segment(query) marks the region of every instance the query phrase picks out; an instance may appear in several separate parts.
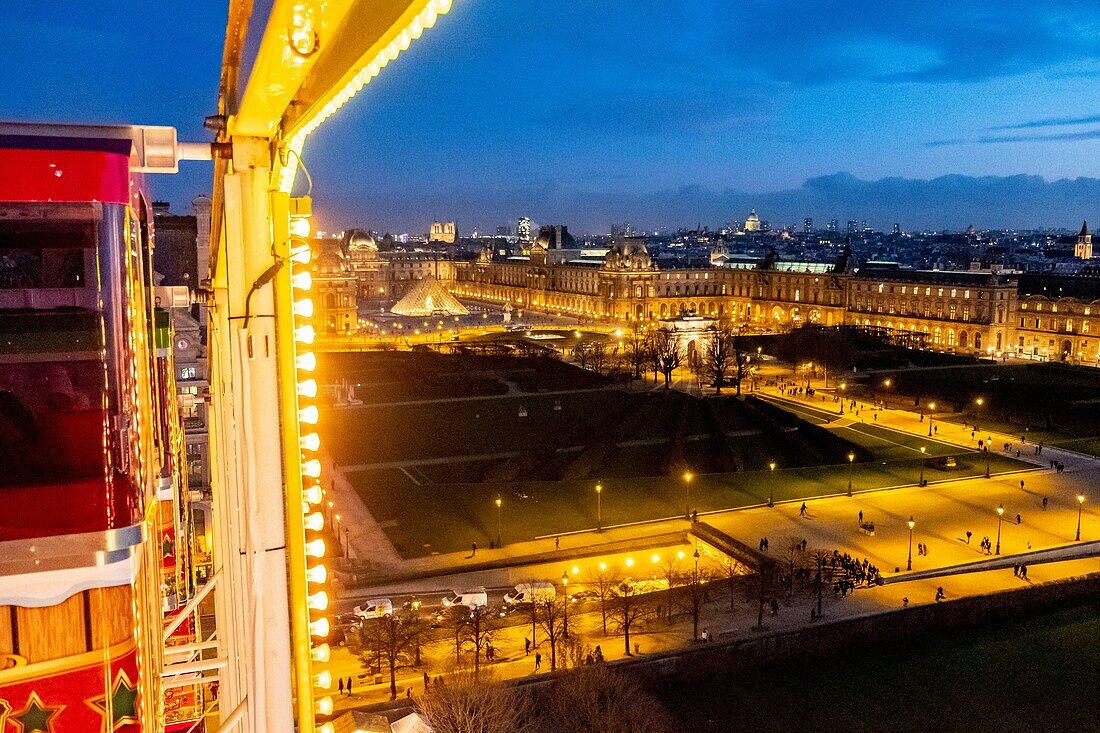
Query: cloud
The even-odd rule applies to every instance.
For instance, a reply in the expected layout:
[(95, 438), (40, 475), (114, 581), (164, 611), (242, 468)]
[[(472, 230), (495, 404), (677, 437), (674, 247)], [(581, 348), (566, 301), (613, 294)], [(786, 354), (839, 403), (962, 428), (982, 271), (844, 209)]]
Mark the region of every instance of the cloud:
[(1100, 128), (1080, 132), (1018, 135), (998, 136), (985, 136), (978, 138), (977, 142), (983, 144), (1013, 143), (1022, 142), (1051, 141), (1075, 141), (1100, 139)]
[(968, 140), (964, 138), (954, 138), (950, 139), (935, 140), (924, 143), (924, 147), (931, 148), (951, 146), (959, 145), (968, 143)]
[(1100, 123), (1100, 115), (1092, 115), (1081, 117), (1062, 117), (1033, 120), (1017, 123), (994, 126), (986, 128), (988, 130), (1013, 130), (1060, 126), (1069, 126), (1087, 124)]

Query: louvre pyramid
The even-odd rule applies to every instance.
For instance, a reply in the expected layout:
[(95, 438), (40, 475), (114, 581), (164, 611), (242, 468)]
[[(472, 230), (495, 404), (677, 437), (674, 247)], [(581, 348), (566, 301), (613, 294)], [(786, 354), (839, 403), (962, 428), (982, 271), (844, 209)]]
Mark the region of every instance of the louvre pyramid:
[(448, 292), (438, 280), (431, 276), (427, 276), (419, 281), (414, 287), (391, 308), (391, 312), (397, 315), (419, 317), (435, 315), (467, 315), (469, 311), (452, 295)]

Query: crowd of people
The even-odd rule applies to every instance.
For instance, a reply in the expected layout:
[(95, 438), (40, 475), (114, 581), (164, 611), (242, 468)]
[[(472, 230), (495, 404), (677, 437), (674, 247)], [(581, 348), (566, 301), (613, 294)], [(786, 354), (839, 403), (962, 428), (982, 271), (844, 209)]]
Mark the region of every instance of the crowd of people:
[(849, 553), (841, 553), (835, 548), (827, 566), (834, 584), (834, 594), (842, 598), (856, 588), (862, 586), (869, 586), (879, 583), (880, 570), (866, 558), (861, 559), (852, 557)]

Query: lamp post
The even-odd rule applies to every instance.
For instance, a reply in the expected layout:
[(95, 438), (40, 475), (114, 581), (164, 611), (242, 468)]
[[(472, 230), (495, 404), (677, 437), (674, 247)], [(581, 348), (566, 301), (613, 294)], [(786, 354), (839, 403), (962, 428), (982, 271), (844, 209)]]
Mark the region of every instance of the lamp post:
[(1001, 527), (1003, 519), (1004, 509), (1002, 504), (997, 507), (998, 521), (997, 539), (995, 553), (998, 556), (1000, 553)]
[(846, 400), (846, 390), (847, 384), (842, 382), (839, 386), (841, 394), (840, 395), (840, 404), (839, 415), (844, 415), (844, 404)]
[(930, 402), (928, 408), (929, 406), (929, 421), (928, 436), (931, 437), (933, 436), (933, 413), (936, 407), (936, 402)]
[(685, 519), (691, 520), (690, 499), (690, 485), (694, 475), (690, 472), (685, 472), (683, 475), (683, 479), (685, 483)]
[(502, 509), (502, 499), (499, 494), (495, 501), (495, 503), (497, 510), (497, 544), (498, 548), (502, 546), (501, 517)]
[(597, 531), (602, 533), (602, 484), (596, 484), (595, 491), (597, 495)]
[(985, 472), (984, 477), (989, 480), (990, 476), (990, 464), (989, 449), (988, 444), (983, 446), (983, 451), (985, 455)]
[(849, 461), (849, 471), (847, 491), (847, 496), (852, 498), (853, 492), (852, 479), (852, 475), (854, 463), (855, 454), (853, 452), (849, 452), (847, 457)]
[(1083, 505), (1085, 501), (1085, 496), (1082, 494), (1078, 494), (1077, 497), (1079, 508), (1077, 526), (1075, 541), (1080, 541), (1081, 537), (1081, 524)]
[(567, 639), (569, 635), (568, 626), (568, 610), (570, 602), (569, 596), (567, 590), (569, 580), (567, 572), (563, 572), (562, 578), (564, 601), (564, 612), (563, 635)]
[(907, 571), (912, 571), (912, 548), (913, 532), (915, 524), (913, 517), (911, 516), (907, 522), (909, 530), (909, 544), (907, 566)]
[(344, 556), (350, 560), (350, 545), (349, 528), (345, 527), (344, 530), (344, 537), (345, 541), (344, 546)]
[(774, 472), (776, 468), (776, 463), (773, 461), (769, 463), (770, 472), (769, 479), (769, 494), (768, 507), (774, 507)]

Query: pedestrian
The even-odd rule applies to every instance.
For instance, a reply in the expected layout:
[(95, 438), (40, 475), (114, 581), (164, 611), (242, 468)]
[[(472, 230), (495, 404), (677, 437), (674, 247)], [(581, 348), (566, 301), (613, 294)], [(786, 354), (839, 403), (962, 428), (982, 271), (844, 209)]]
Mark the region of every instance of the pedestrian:
[(940, 585), (937, 589), (935, 599), (937, 603), (945, 598), (944, 588)]
[(344, 680), (341, 676), (341, 678), (339, 678), (338, 690), (340, 695), (343, 695), (344, 691)]
[(535, 670), (538, 671), (541, 666), (542, 657), (540, 652), (536, 652), (535, 657)]
[(1042, 500), (1042, 510), (1046, 512), (1048, 505), (1048, 497), (1044, 496)]
[(766, 536), (764, 539), (764, 549), (765, 551), (769, 551), (770, 546), (770, 542), (768, 538)]
[(861, 525), (863, 522), (863, 518), (864, 514), (862, 510), (861, 509), (858, 513), (858, 521)]
[(1016, 520), (1018, 525), (1022, 524), (1021, 523), (1021, 514), (1018, 513), (1016, 516)]
[(476, 542), (472, 542), (472, 548), (471, 557), (475, 557), (476, 556), (477, 546)]
[(411, 698), (412, 693), (412, 689), (411, 686), (407, 688), (407, 692), (406, 696), (407, 698)]
[(807, 505), (804, 501), (800, 507), (800, 511), (799, 516), (802, 517), (806, 516), (807, 512)]
[(702, 640), (704, 643), (709, 642), (709, 632), (708, 630), (705, 626), (702, 632)]
[(604, 663), (604, 658), (601, 647), (600, 645), (596, 645), (594, 652), (594, 658), (597, 663)]
[(349, 697), (352, 695), (353, 678), (350, 675), (347, 680), (347, 686), (346, 684), (347, 693)]
[(1020, 450), (1016, 450), (1016, 458), (1020, 458), (1021, 454), (1021, 452)]
[(1027, 580), (1027, 566), (1025, 565), (1021, 565), (1020, 572), (1023, 579)]
[(778, 615), (779, 605), (777, 599), (772, 598), (771, 605), (772, 616), (775, 617)]
[(560, 537), (555, 536), (555, 550), (560, 549)]
[(697, 509), (693, 509), (692, 514), (692, 520), (691, 518), (692, 523), (697, 523), (698, 519), (698, 513)]
[(593, 655), (590, 650), (585, 657), (585, 666), (592, 665), (596, 662), (595, 661)]
[(972, 536), (972, 532), (968, 529), (965, 534), (966, 536), (966, 544), (969, 545)]
[(531, 642), (530, 638), (525, 637), (524, 641), (525, 643), (525, 656), (529, 656), (531, 649)]
[(1020, 482), (1020, 489), (1023, 490), (1024, 488), (1025, 483), (1023, 479), (1021, 479)]
[(1014, 576), (1019, 576), (1020, 568), (1020, 564), (1018, 563), (1014, 563), (1013, 566)]
[(759, 551), (763, 552), (764, 550), (764, 540), (762, 536), (758, 543)]
[(934, 434), (938, 435), (938, 425), (935, 425), (934, 428)]
[(427, 672), (423, 672), (423, 678), (425, 690), (426, 694), (431, 682), (431, 678)]
[(812, 607), (811, 606), (810, 615), (810, 619), (811, 623), (817, 622), (816, 621), (816, 609)]

